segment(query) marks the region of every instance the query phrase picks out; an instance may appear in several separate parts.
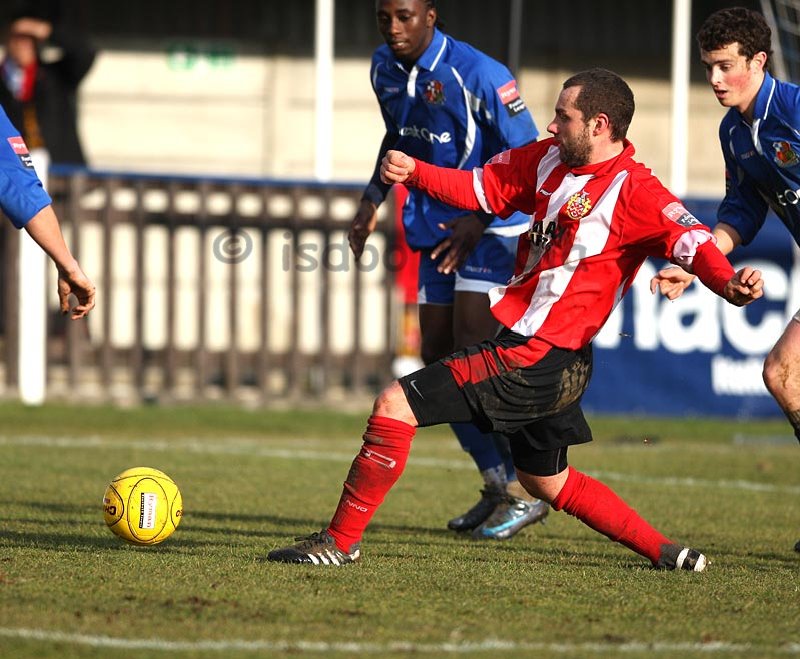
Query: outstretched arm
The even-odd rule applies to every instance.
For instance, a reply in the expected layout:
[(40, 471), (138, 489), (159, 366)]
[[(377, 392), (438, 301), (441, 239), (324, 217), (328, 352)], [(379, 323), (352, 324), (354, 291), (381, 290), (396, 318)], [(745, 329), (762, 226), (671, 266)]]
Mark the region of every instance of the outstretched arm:
[(381, 179), (386, 183), (404, 183), (420, 189), (436, 199), (454, 207), (475, 211), (482, 211), (490, 213), (491, 209), (482, 207), (473, 187), (473, 172), (462, 170), (438, 167), (416, 159), (396, 150), (388, 150), (381, 163)]
[(725, 256), (714, 243), (708, 242), (703, 244), (698, 248), (692, 263), (693, 271), (705, 286), (735, 306), (744, 306), (759, 298), (763, 295), (763, 282), (760, 271), (747, 266), (734, 273), (732, 267)]
[[(48, 205), (38, 212), (25, 226), (26, 231), (54, 262), (58, 272), (58, 291), (61, 313), (66, 314), (72, 312), (71, 319), (78, 319), (86, 316), (95, 305), (95, 287), (82, 271), (79, 265), (70, 252), (65, 242), (52, 206)], [(70, 293), (76, 296), (78, 304), (70, 309), (69, 298)]]
[[(653, 294), (658, 290), (670, 300), (674, 300), (681, 296), (693, 281), (694, 276), (676, 265), (670, 265), (660, 270), (650, 281), (650, 289)], [(734, 228), (720, 221), (712, 231), (717, 241), (717, 247), (722, 254), (727, 255), (737, 246), (741, 243), (741, 238)]]

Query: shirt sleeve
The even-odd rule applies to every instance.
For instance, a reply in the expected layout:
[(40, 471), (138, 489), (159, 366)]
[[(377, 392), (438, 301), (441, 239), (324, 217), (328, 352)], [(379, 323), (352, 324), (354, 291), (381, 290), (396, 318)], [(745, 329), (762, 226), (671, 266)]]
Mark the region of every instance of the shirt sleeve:
[(376, 50), (373, 54), (370, 70), (370, 84), (377, 101), (383, 119), (387, 134), (398, 134), (398, 127), (396, 123), (381, 101), (380, 95), (378, 91), (378, 79), (380, 74), (381, 60)]
[(384, 137), (381, 143), (371, 177), (362, 195), (362, 199), (366, 199), (378, 206), (383, 202), (392, 186), (381, 181), (380, 174), (380, 164), (386, 149), (394, 147), (399, 137), (399, 133), (396, 124), (381, 102), (376, 85), (380, 61), (376, 52), (373, 56), (370, 71), (370, 82), (377, 100), (386, 130)]
[(723, 123), (720, 132), (720, 138), (725, 166), (725, 180), (726, 192), (718, 210), (717, 219), (734, 228), (742, 239), (742, 244), (749, 244), (758, 232), (765, 220), (768, 209), (768, 204), (750, 179), (744, 173), (731, 153), (725, 137), (725, 124)]
[(508, 150), (494, 156), (481, 168), (476, 170), (476, 193), (483, 206), (502, 218), (507, 218), (517, 210), (529, 215), (535, 211), (535, 196), (538, 186), (536, 178), (537, 166), (543, 151), (543, 143), (535, 143), (524, 147)]
[[(484, 182), (484, 168), (476, 168), (471, 171), (449, 168), (438, 167), (415, 158), (416, 167), (406, 183), (423, 191), (436, 199), (454, 207), (506, 218), (519, 209), (513, 205), (513, 201), (503, 201), (502, 196), (496, 193), (497, 178), (489, 171), (489, 178), (492, 182), (488, 197)], [(494, 199), (494, 206), (489, 198)]]
[(43, 208), (53, 202), (44, 189), (34, 169), (29, 152), (22, 138), (10, 122), (4, 112), (0, 109), (0, 209), (17, 228), (22, 228)]
[(479, 170), (470, 171), (451, 168), (438, 167), (414, 158), (416, 166), (414, 171), (406, 182), (438, 200), (455, 207), (467, 210), (489, 212), (488, 208), (482, 206), (483, 201), (480, 195), (477, 174)]
[(641, 245), (648, 257), (666, 259), (691, 273), (695, 256), (700, 248), (706, 243), (716, 243), (715, 239), (710, 229), (685, 208), (682, 202), (668, 191), (655, 177), (649, 176), (645, 179), (636, 180), (625, 186), (620, 196), (627, 210), (623, 219), (623, 242), (628, 245)]
[(537, 140), (538, 130), (530, 113), (519, 92), (516, 80), (508, 69), (499, 63), (486, 57), (474, 82), (480, 96), (485, 122), (497, 133), (498, 142), (509, 148), (522, 146)]
[(693, 261), (693, 271), (704, 285), (719, 296), (724, 298), (724, 291), (729, 281), (734, 276), (734, 271), (730, 263), (714, 244), (705, 241), (697, 250), (696, 257)]

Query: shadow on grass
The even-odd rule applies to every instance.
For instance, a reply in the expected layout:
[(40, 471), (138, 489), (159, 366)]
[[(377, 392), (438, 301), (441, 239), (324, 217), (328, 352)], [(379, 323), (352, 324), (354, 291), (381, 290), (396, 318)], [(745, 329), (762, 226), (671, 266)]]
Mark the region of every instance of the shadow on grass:
[(41, 531), (30, 531), (20, 532), (0, 530), (0, 549), (14, 548), (62, 552), (73, 552), (77, 551), (94, 552), (100, 550), (108, 551), (131, 550), (147, 550), (157, 546), (159, 552), (182, 552), (187, 548), (204, 547), (221, 543), (208, 542), (204, 540), (181, 537), (174, 537), (158, 545), (144, 546), (134, 545), (114, 536), (109, 532), (108, 537), (93, 537)]
[[(514, 561), (543, 559), (548, 562), (563, 560), (565, 551), (557, 547), (542, 548), (536, 536), (543, 528), (540, 524), (526, 529), (514, 539), (507, 541), (486, 541), (473, 539), (467, 534), (459, 534), (443, 527), (429, 527), (384, 521), (369, 526), (365, 544), (375, 547), (379, 538), (383, 536), (379, 552), (369, 552), (374, 558), (407, 560), (412, 546), (415, 558), (435, 557), (443, 552), (449, 552), (460, 547), (470, 554), (469, 560), (473, 563), (492, 562), (499, 556)], [(195, 510), (192, 514), (196, 518), (212, 523), (197, 530), (203, 533), (219, 533), (228, 536), (233, 532), (247, 536), (257, 536), (268, 542), (275, 539), (275, 547), (291, 544), (295, 539), (326, 527), (328, 520), (268, 515), (227, 514)], [(586, 567), (606, 567), (608, 559), (602, 550), (589, 552), (579, 563)], [(587, 540), (594, 550), (608, 544), (608, 540), (600, 536)], [(263, 524), (265, 528), (255, 531), (239, 527), (234, 532), (231, 528), (243, 523)], [(547, 542), (552, 543), (554, 538), (547, 536)]]
[[(213, 524), (204, 524), (197, 528), (205, 533), (227, 533), (235, 532), (268, 536), (280, 535), (282, 537), (287, 533), (284, 529), (288, 527), (289, 533), (304, 534), (327, 527), (330, 517), (291, 517), (263, 514), (235, 514), (193, 510), (186, 514), (185, 520), (198, 520), (213, 522)], [(441, 537), (454, 537), (453, 532), (444, 528), (440, 528), (384, 523), (370, 524), (369, 532), (398, 532), (410, 535), (431, 535)], [(261, 525), (270, 528), (256, 531), (241, 526), (243, 524)]]
[(32, 501), (6, 500), (0, 500), (0, 509), (6, 510), (13, 508), (29, 509), (41, 512), (45, 511), (62, 515), (90, 514), (95, 515), (99, 513), (102, 517), (102, 502), (99, 498), (95, 505), (84, 503), (63, 503)]
[[(155, 547), (138, 547), (127, 543), (109, 533), (92, 535), (80, 532), (102, 525), (100, 506), (65, 503), (46, 503), (35, 507), (52, 514), (47, 518), (6, 520), (0, 532), (0, 549), (15, 548), (56, 552), (134, 551), (157, 550), (159, 554), (183, 553), (218, 547), (236, 546), (247, 551), (256, 543), (268, 549), (289, 544), (296, 538), (324, 528), (329, 518), (236, 513), (194, 510), (187, 514), (175, 535)], [(564, 549), (566, 543), (574, 546), (574, 536), (567, 528), (536, 525), (525, 529), (513, 539), (503, 542), (474, 540), (467, 534), (459, 534), (441, 527), (383, 521), (369, 526), (367, 539), (371, 557), (392, 560), (405, 560), (412, 552), (416, 558), (435, 558), (440, 551), (462, 546), (471, 563), (491, 562), (497, 559), (528, 562), (540, 560), (547, 563), (566, 563), (591, 569), (607, 567), (610, 558), (606, 548), (612, 543), (601, 535), (593, 535), (580, 539), (581, 550)], [(795, 569), (800, 562), (800, 556), (790, 548), (776, 547), (774, 551), (751, 552), (746, 555), (753, 570)], [(743, 556), (718, 546), (708, 548), (707, 554), (715, 567), (741, 565)], [(633, 555), (623, 565), (632, 569), (648, 568)], [(68, 523), (70, 531), (58, 531)], [(25, 528), (14, 531), (15, 524)], [(377, 552), (376, 541), (381, 541)]]
[[(474, 540), (468, 533), (458, 533), (441, 526), (427, 526), (384, 521), (369, 525), (367, 541), (371, 544), (380, 535), (388, 536), (399, 545), (418, 547), (423, 551), (438, 552), (443, 547), (451, 548), (460, 545), (466, 550), (481, 548), (485, 554), (471, 559), (491, 561), (496, 554), (511, 556), (514, 560), (537, 555), (552, 558), (563, 558), (563, 549), (542, 549), (539, 542), (570, 542), (571, 533), (557, 532), (540, 524), (526, 528), (515, 538), (505, 541)], [(255, 537), (267, 541), (276, 540), (276, 546), (288, 545), (297, 537), (301, 537), (327, 527), (329, 518), (292, 517), (261, 514), (224, 513), (194, 510), (185, 518), (188, 524), (185, 533), (192, 534), (192, 529), (201, 535), (218, 534), (225, 540), (220, 544), (226, 544), (234, 534), (241, 537)], [(605, 537), (598, 535), (583, 540), (592, 552), (602, 556), (604, 548), (611, 544)], [(407, 554), (402, 551), (386, 550), (384, 544), (383, 557), (406, 558)], [(603, 559), (588, 562), (586, 566), (604, 563)], [(260, 527), (251, 530), (251, 525)]]

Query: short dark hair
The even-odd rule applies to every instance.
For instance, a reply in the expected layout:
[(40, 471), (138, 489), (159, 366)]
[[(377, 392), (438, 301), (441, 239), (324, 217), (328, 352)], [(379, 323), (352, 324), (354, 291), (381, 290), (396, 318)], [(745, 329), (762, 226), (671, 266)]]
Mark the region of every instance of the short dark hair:
[(603, 112), (609, 117), (612, 140), (619, 141), (625, 138), (634, 113), (635, 107), (633, 92), (628, 85), (620, 76), (613, 72), (602, 68), (593, 68), (576, 74), (567, 79), (562, 85), (562, 89), (578, 86), (582, 87), (575, 101), (576, 108), (582, 112), (585, 122)]
[(711, 14), (704, 22), (697, 35), (697, 42), (701, 50), (707, 52), (720, 49), (737, 42), (739, 46), (739, 54), (750, 60), (759, 52), (766, 52), (768, 63), (772, 57), (771, 42), (771, 30), (764, 17), (758, 12), (742, 7), (733, 7), (719, 10)]
[(435, 26), (441, 30), (445, 29), (445, 24), (443, 20), (439, 17), (438, 12), (436, 5), (436, 0), (420, 0), (424, 6), (426, 10), (433, 10), (437, 12), (437, 18)]
[(441, 30), (443, 30), (445, 26), (444, 22), (440, 17), (439, 19), (438, 10), (436, 6), (436, 0), (422, 0), (428, 10), (433, 10), (437, 11), (437, 18), (435, 26)]

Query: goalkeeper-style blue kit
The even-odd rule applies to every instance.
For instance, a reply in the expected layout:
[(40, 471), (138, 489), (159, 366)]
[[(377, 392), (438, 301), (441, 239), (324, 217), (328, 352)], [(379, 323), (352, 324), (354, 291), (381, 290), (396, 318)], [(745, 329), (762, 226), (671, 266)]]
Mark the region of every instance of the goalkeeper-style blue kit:
[[(371, 67), (371, 82), (379, 102), (388, 135), (396, 138), (392, 147), (424, 161), (440, 166), (470, 170), (483, 165), (491, 157), (512, 147), (517, 147), (534, 141), (538, 134), (534, 121), (518, 92), (515, 79), (507, 68), (480, 51), (435, 29), (432, 41), (411, 69), (407, 70), (385, 43), (374, 52)], [(464, 211), (439, 203), (418, 190), (411, 190), (403, 212), (407, 242), (415, 250), (432, 248), (447, 235), (437, 224), (464, 215)], [(518, 235), (529, 221), (529, 216), (517, 214), (505, 222), (495, 217), (487, 230), (489, 234)], [(380, 183), (378, 166), (364, 196), (378, 203), (382, 201), (390, 186)]]
[(22, 228), (43, 208), (51, 203), (51, 198), (45, 190), (35, 171), (29, 152), (19, 132), (10, 122), (4, 110), (0, 106), (0, 210), (11, 220), (15, 227)]
[(800, 245), (800, 86), (774, 79), (767, 73), (755, 101), (753, 124), (749, 125), (736, 108), (730, 108), (720, 124), (720, 136), (726, 171), (726, 195), (718, 210), (717, 220), (733, 227), (741, 237), (743, 245), (750, 243), (764, 222), (769, 208), (782, 220), (796, 242)]

